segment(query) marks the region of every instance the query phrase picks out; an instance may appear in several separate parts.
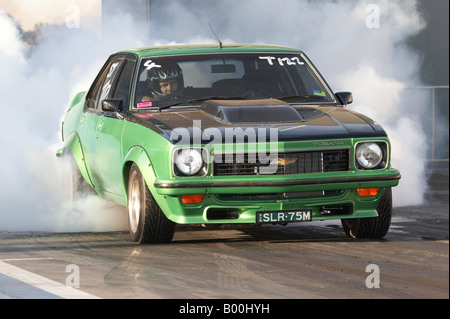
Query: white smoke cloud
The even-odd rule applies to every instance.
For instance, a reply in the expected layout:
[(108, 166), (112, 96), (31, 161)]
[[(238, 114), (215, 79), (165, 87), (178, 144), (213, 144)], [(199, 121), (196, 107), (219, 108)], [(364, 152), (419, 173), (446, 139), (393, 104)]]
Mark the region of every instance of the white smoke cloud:
[[(111, 51), (118, 50), (117, 44), (102, 43), (94, 34), (81, 29), (71, 29), (63, 25), (50, 25), (42, 27), (37, 35), (39, 44), (31, 49), (23, 40), (16, 22), (2, 10), (0, 10), (0, 24), (2, 31), (0, 46), (0, 55), (2, 111), (0, 134), (0, 146), (2, 150), (0, 161), (1, 178), (0, 183), (0, 230), (18, 231), (99, 231), (127, 229), (125, 209), (92, 196), (77, 204), (75, 211), (70, 214), (66, 212), (61, 191), (62, 183), (62, 164), (56, 157), (56, 151), (60, 146), (60, 123), (74, 93), (78, 90), (86, 90)], [(137, 44), (127, 39), (122, 45)]]
[[(400, 169), (403, 177), (398, 187), (394, 188), (394, 205), (413, 205), (422, 202), (425, 189), (425, 134), (420, 126), (421, 102), (404, 99), (404, 88), (421, 84), (418, 76), (421, 65), (421, 57), (406, 45), (406, 40), (424, 28), (424, 23), (417, 9), (416, 1), (331, 1), (282, 0), (278, 1), (260, 0), (223, 0), (212, 3), (173, 1), (156, 2), (152, 8), (150, 26), (141, 24), (129, 13), (116, 10), (114, 16), (107, 17), (107, 29), (103, 28), (103, 38), (99, 39), (97, 33), (81, 28), (68, 28), (64, 23), (42, 26), (38, 34), (39, 44), (31, 49), (22, 39), (17, 23), (0, 8), (0, 95), (2, 99), (2, 112), (0, 132), (0, 146), (2, 150), (0, 161), (0, 230), (55, 230), (62, 231), (126, 229), (123, 212), (116, 211), (106, 203), (93, 199), (86, 202), (86, 209), (79, 209), (79, 217), (61, 215), (59, 186), (60, 172), (54, 152), (60, 144), (60, 122), (72, 96), (79, 90), (86, 90), (109, 54), (121, 49), (159, 44), (216, 42), (207, 22), (211, 23), (222, 42), (267, 43), (294, 46), (305, 51), (322, 73), (335, 91), (348, 90), (353, 92), (355, 103), (348, 107), (368, 115), (384, 126), (392, 141), (392, 162), (394, 167)], [(371, 13), (367, 11), (369, 5), (375, 4), (379, 10), (379, 26), (369, 29), (366, 23)]]

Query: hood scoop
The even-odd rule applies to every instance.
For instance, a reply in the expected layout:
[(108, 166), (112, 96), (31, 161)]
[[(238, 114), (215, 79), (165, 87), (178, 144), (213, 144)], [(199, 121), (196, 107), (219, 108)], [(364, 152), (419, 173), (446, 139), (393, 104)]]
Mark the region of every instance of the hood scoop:
[(275, 99), (266, 99), (262, 100), (208, 100), (203, 102), (199, 109), (224, 122), (233, 123), (272, 123), (295, 122), (303, 121), (302, 117), (295, 109), (285, 102)]

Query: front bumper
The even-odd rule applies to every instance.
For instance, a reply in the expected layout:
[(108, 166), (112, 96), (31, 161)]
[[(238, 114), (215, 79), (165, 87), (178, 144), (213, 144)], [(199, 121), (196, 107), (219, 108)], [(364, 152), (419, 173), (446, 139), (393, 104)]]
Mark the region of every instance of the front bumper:
[[(193, 178), (185, 181), (156, 179), (152, 188), (156, 200), (168, 218), (177, 223), (184, 224), (233, 223), (256, 223), (256, 211), (280, 211), (302, 209), (310, 209), (313, 221), (318, 220), (373, 217), (377, 216), (376, 208), (385, 188), (397, 186), (401, 177), (399, 171), (394, 169), (375, 171), (356, 171), (304, 174), (285, 176), (252, 176), (250, 180), (249, 176), (227, 177), (205, 177)], [(197, 204), (183, 204), (179, 196), (189, 194), (204, 194), (204, 200)], [(376, 196), (366, 197), (360, 197), (355, 190), (359, 188), (381, 188)]]

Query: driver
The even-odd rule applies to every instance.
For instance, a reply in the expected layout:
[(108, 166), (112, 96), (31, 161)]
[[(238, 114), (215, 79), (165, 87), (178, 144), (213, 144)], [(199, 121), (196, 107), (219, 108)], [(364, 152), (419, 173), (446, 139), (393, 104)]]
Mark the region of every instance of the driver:
[(151, 68), (148, 72), (147, 76), (147, 80), (148, 86), (150, 90), (151, 96), (144, 96), (141, 100), (141, 102), (156, 101), (160, 100), (162, 98), (170, 95), (174, 95), (174, 96), (182, 94), (184, 87), (183, 75), (181, 69), (177, 63), (172, 63), (168, 64), (155, 67)]

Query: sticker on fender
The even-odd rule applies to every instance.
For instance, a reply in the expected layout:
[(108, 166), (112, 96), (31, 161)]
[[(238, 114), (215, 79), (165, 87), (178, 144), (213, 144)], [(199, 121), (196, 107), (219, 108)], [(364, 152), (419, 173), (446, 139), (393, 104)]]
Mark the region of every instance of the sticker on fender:
[(312, 213), (311, 209), (305, 209), (301, 210), (277, 211), (262, 211), (256, 212), (256, 224), (269, 223), (280, 223), (297, 222), (301, 222), (312, 221)]

